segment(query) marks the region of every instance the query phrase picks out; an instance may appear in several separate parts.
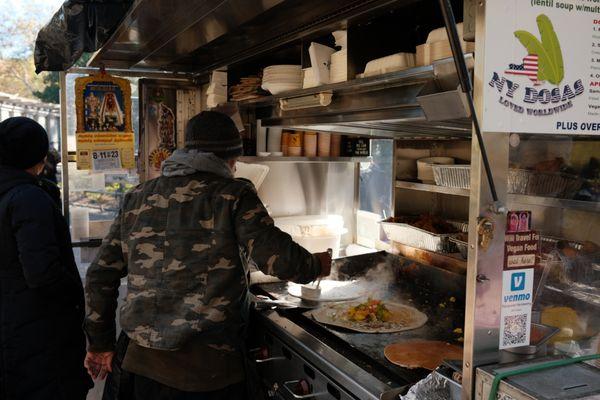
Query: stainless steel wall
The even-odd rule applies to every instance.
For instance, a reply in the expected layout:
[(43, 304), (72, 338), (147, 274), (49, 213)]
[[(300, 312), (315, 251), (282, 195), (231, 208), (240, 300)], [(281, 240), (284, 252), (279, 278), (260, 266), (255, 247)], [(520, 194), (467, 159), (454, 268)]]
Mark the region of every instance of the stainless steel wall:
[(344, 226), (350, 231), (342, 239), (342, 245), (352, 244), (354, 237), (356, 216), (357, 182), (357, 164), (337, 162), (333, 163), (298, 163), (276, 162), (263, 162), (270, 167), (270, 171), (259, 190), (259, 195), (261, 199), (268, 207), (273, 217), (279, 217), (305, 215), (321, 215), (334, 214), (344, 216)]

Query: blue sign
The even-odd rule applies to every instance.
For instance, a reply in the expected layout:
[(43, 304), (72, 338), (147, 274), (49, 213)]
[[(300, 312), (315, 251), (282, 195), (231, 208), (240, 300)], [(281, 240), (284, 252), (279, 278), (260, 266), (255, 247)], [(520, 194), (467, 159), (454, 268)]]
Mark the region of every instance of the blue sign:
[(525, 279), (526, 275), (525, 272), (517, 272), (512, 274), (511, 279), (511, 291), (521, 291), (525, 290)]

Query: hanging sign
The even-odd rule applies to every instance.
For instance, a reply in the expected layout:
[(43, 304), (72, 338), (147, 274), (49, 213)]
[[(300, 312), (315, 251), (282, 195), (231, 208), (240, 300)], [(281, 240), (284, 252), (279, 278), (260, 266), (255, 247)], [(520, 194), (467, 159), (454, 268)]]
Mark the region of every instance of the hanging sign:
[(503, 132), (561, 134), (600, 134), (600, 2), (584, 0), (488, 0), (486, 4), (485, 33), (484, 102), (483, 129), (488, 132)]
[(501, 308), (501, 319), (499, 348), (502, 349), (530, 345), (531, 316), (533, 298), (534, 270), (539, 252), (539, 235), (531, 229), (531, 211), (510, 211), (507, 217), (507, 226), (505, 240), (505, 248)]
[(77, 123), (76, 137), (77, 153), (77, 167), (81, 170), (102, 170), (119, 168), (130, 169), (135, 168), (134, 143), (134, 136), (131, 118), (131, 90), (129, 81), (111, 76), (105, 73), (76, 79), (75, 84)]

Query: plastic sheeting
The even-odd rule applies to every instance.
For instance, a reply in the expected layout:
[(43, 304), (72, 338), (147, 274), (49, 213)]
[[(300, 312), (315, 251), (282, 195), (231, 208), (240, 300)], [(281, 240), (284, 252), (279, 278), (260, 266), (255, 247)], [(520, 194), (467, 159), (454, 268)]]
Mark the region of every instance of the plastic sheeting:
[(74, 65), (84, 52), (94, 52), (104, 45), (128, 11), (134, 0), (67, 0), (54, 15), (48, 24), (39, 31), (35, 45), (34, 59), (37, 73), (44, 71), (63, 71)]

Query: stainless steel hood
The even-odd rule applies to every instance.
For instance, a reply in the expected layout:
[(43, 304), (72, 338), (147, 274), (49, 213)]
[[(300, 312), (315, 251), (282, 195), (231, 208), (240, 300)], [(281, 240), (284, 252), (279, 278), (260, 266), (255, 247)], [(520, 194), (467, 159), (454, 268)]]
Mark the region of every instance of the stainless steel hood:
[(256, 56), (319, 31), (330, 31), (344, 27), (348, 19), (388, 8), (413, 3), (418, 0), (206, 0), (199, 1), (178, 0), (137, 0), (123, 21), (109, 40), (92, 58), (90, 65), (98, 67), (149, 69), (204, 73), (233, 64), (252, 56)]
[[(399, 72), (295, 91), (240, 103), (241, 108), (252, 111), (256, 118), (261, 120), (263, 126), (282, 126), (292, 129), (322, 131), (383, 138), (408, 139), (458, 139), (469, 138), (471, 134), (471, 123), (467, 109), (464, 105), (462, 93), (458, 89), (458, 80), (452, 58), (435, 62), (432, 66), (414, 68)], [(280, 101), (311, 96), (320, 92), (332, 93), (332, 102), (327, 106), (315, 106), (292, 110), (284, 110)], [(466, 61), (472, 70), (474, 63), (472, 55), (466, 55)]]

